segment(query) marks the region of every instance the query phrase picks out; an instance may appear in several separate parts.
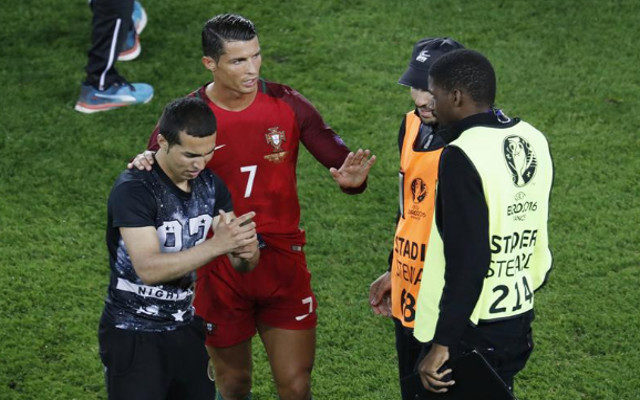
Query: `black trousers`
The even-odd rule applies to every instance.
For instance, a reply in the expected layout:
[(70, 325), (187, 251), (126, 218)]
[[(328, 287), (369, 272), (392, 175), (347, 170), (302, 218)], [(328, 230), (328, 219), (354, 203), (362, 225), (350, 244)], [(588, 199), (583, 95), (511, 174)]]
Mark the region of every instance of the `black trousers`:
[[(454, 359), (474, 349), (484, 356), (487, 361), (494, 369), (512, 392), (513, 390), (514, 378), (517, 373), (523, 369), (534, 348), (531, 326), (534, 316), (533, 311), (516, 318), (497, 322), (480, 324), (475, 327), (470, 326), (465, 330), (460, 345), (449, 347), (450, 359)], [(419, 359), (422, 360), (429, 350), (432, 343), (427, 343), (423, 348)]]
[(409, 388), (403, 378), (407, 377), (415, 372), (416, 365), (420, 357), (423, 344), (413, 337), (413, 329), (404, 327), (399, 320), (393, 318), (395, 329), (396, 347), (398, 359), (398, 368), (399, 374), (401, 395), (403, 400), (413, 400), (415, 395)]
[(502, 379), (511, 391), (513, 391), (514, 379), (515, 375), (524, 368), (534, 348), (530, 318), (524, 317), (507, 321), (479, 325), (474, 328), (469, 328), (463, 336), (460, 347), (454, 350), (454, 355), (474, 349), (484, 356), (488, 362)]
[(163, 332), (141, 332), (117, 329), (103, 317), (99, 329), (100, 356), (105, 368), (105, 379), (109, 400), (155, 400), (159, 399), (176, 400), (188, 399), (201, 400), (211, 400), (215, 398), (215, 385), (207, 376), (208, 355), (205, 349), (203, 321), (199, 318), (195, 318), (192, 323), (173, 331)]
[(93, 13), (92, 28), (92, 46), (88, 53), (88, 62), (86, 66), (86, 78), (84, 83), (91, 85), (100, 90), (104, 90), (116, 82), (122, 81), (122, 77), (117, 72), (114, 65), (125, 41), (127, 33), (134, 28), (131, 18), (134, 0), (92, 0), (91, 5)]

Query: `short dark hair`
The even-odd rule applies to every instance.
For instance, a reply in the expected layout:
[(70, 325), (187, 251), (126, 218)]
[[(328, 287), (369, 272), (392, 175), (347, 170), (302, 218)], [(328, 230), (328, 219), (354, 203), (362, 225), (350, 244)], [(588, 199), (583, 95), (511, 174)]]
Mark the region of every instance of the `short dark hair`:
[(207, 21), (202, 30), (202, 44), (203, 54), (212, 58), (217, 62), (224, 51), (224, 41), (248, 41), (257, 36), (257, 31), (255, 25), (248, 19), (240, 15), (234, 14), (220, 14)]
[(210, 108), (202, 99), (194, 97), (186, 97), (174, 100), (165, 107), (158, 125), (158, 131), (167, 141), (169, 145), (180, 144), (180, 132), (196, 137), (206, 137), (215, 133), (217, 128), (216, 118), (213, 112)]
[(496, 78), (494, 69), (488, 59), (483, 55), (477, 51), (466, 49), (459, 49), (447, 53), (438, 58), (429, 71), (429, 75), (434, 83), (440, 87), (448, 91), (458, 89), (469, 94), (476, 103), (492, 106), (494, 105), (496, 91)]

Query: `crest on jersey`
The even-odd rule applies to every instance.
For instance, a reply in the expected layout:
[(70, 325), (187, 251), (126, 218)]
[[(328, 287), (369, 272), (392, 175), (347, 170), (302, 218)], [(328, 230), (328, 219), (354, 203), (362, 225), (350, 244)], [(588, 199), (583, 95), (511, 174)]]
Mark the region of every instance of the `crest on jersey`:
[(269, 128), (267, 133), (265, 134), (267, 143), (273, 147), (273, 152), (278, 152), (282, 151), (281, 146), (286, 141), (285, 132), (280, 130), (277, 126)]
[(288, 152), (282, 150), (282, 146), (286, 139), (285, 133), (282, 129), (281, 131), (278, 126), (269, 128), (267, 133), (265, 133), (266, 141), (272, 148), (272, 153), (265, 156), (265, 159), (277, 163), (282, 161)]
[(532, 179), (535, 174), (537, 164), (537, 160), (534, 152), (530, 144), (523, 138), (515, 135), (506, 137), (503, 144), (503, 150), (507, 166), (512, 176), (512, 180), (517, 187), (523, 187)]
[(419, 203), (423, 201), (427, 195), (427, 188), (425, 182), (420, 178), (415, 178), (411, 183), (411, 190), (414, 203)]

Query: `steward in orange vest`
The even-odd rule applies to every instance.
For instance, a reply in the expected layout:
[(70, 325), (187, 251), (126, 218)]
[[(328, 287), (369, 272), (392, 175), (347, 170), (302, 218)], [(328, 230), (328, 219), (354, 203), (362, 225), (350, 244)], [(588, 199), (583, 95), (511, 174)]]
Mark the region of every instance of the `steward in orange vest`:
[(415, 44), (408, 68), (398, 82), (411, 88), (411, 96), (416, 106), (415, 110), (407, 113), (400, 128), (398, 143), (400, 151), (399, 188), (399, 208), (396, 232), (394, 236), (393, 248), (389, 257), (389, 270), (372, 283), (370, 290), (370, 303), (375, 313), (392, 317), (395, 325), (396, 345), (398, 356), (400, 384), (403, 399), (413, 399), (414, 394), (409, 391), (410, 383), (405, 378), (412, 374), (422, 348), (421, 343), (414, 338), (413, 330), (418, 294), (422, 278), (422, 273), (434, 212), (435, 191), (440, 155), (445, 143), (437, 133), (437, 122), (433, 114), (432, 96), (427, 90), (428, 71), (432, 63), (443, 54), (464, 47), (450, 38), (427, 38), (419, 41)]

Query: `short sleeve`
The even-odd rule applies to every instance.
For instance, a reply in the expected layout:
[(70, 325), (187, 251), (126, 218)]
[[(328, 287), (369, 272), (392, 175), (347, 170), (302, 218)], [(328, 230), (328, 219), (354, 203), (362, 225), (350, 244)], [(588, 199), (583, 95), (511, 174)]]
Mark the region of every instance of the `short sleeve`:
[(222, 210), (226, 212), (230, 212), (233, 211), (233, 208), (231, 195), (225, 183), (218, 177), (214, 176), (215, 197), (215, 201), (214, 216), (219, 214), (219, 210)]
[(136, 227), (155, 226), (155, 218), (157, 214), (157, 208), (155, 200), (152, 194), (142, 181), (138, 180), (129, 180), (117, 184), (112, 190), (108, 202), (108, 207), (113, 220), (112, 224), (114, 228), (121, 227)]

